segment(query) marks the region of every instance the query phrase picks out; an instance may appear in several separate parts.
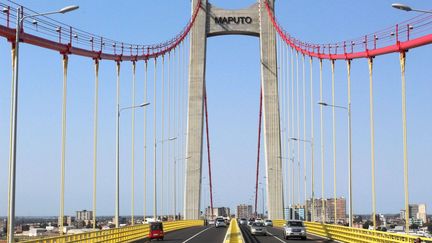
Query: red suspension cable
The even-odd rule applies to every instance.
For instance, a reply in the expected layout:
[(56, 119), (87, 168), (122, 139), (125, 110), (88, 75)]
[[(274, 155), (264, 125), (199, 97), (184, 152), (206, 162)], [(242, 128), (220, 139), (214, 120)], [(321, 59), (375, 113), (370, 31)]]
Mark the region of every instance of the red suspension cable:
[(209, 177), (210, 197), (210, 202), (211, 214), (211, 218), (213, 218), (213, 205), (212, 186), (212, 181), (211, 166), (210, 147), (209, 129), (208, 118), (207, 98), (206, 86), (205, 88), (204, 86), (204, 106), (206, 125), (206, 136), (207, 142), (208, 162)]
[[(432, 43), (432, 34), (426, 34), (423, 32), (429, 32), (432, 21), (430, 21), (431, 16), (425, 15), (424, 14), (403, 22), (392, 27), (370, 34), (365, 35), (356, 39), (341, 41), (336, 43), (320, 44), (308, 43), (297, 39), (293, 37), (282, 28), (277, 21), (269, 2), (265, 1), (265, 8), (272, 24), (277, 32), (284, 42), (302, 54), (321, 59), (340, 60), (347, 60), (361, 58), (369, 58), (390, 53), (401, 52)], [(414, 39), (412, 34), (415, 34)]]
[[(38, 31), (31, 31), (35, 26), (30, 22), (24, 22), (25, 27), (30, 31), (21, 33), (22, 42), (33, 45), (57, 51), (63, 54), (72, 54), (95, 59), (99, 59), (119, 61), (132, 61), (147, 60), (151, 58), (156, 58), (165, 54), (176, 48), (181, 43), (182, 43), (191, 30), (195, 22), (197, 16), (201, 9), (201, 1), (198, 1), (190, 20), (181, 32), (169, 40), (161, 43), (149, 45), (139, 44), (127, 44), (120, 41), (116, 41), (86, 32), (46, 17), (36, 17), (32, 19), (37, 21), (40, 29), (44, 29), (46, 32)], [(15, 41), (15, 36), (16, 30), (9, 27), (9, 20), (6, 24), (0, 23), (0, 36), (7, 38), (11, 42)], [(0, 7), (8, 7), (8, 15), (15, 16), (16, 14), (14, 7), (11, 8), (0, 2)], [(130, 49), (130, 54), (123, 53), (124, 48)], [(29, 11), (31, 14), (36, 13), (26, 8), (25, 16)], [(100, 50), (95, 50), (94, 45), (100, 46)], [(121, 47), (121, 52), (116, 51), (116, 47)], [(69, 31), (60, 31), (63, 29), (69, 29)], [(15, 6), (15, 3), (10, 3)]]
[[(260, 149), (261, 133), (261, 129), (262, 111), (262, 87), (260, 90), (260, 98), (259, 113), (259, 117), (258, 136), (258, 140), (257, 157), (256, 176), (255, 195), (255, 216), (257, 216), (257, 211), (258, 191), (259, 173), (259, 169), (260, 153)], [(262, 196), (264, 196), (263, 194)]]

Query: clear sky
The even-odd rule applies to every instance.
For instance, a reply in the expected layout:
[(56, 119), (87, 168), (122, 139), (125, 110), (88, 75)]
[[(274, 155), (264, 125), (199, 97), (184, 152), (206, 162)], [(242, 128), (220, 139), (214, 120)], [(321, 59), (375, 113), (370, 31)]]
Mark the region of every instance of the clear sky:
[[(208, 39), (206, 79), (208, 94), (215, 206), (228, 206), (232, 208), (241, 203), (251, 203), (254, 191), (260, 75), (259, 60), (259, 39), (245, 36), (222, 36)], [(21, 48), (20, 79), (20, 93), (17, 178), (17, 216), (58, 215), (60, 182), (61, 100), (62, 80), (61, 57), (58, 53), (23, 44)], [(65, 0), (57, 1), (41, 0), (35, 1), (23, 0), (17, 2), (40, 13), (72, 4), (80, 5), (80, 10), (53, 18), (86, 31), (121, 41), (140, 44), (151, 44), (170, 39), (183, 29), (190, 17), (190, 1), (169, 0), (149, 1), (103, 1)], [(315, 43), (325, 43), (348, 39), (376, 31), (415, 16), (415, 13), (402, 12), (391, 8), (392, 1), (301, 0), (279, 0), (276, 4), (276, 14), (282, 26), (290, 33), (300, 39)], [(401, 86), (398, 54), (376, 57), (374, 78), (377, 212), (396, 213), (403, 208), (403, 180)], [(71, 55), (69, 69), (66, 174), (66, 214), (73, 214), (77, 210), (92, 208), (92, 151), (94, 74), (92, 60)], [(408, 52), (407, 74), (408, 146), (410, 203), (427, 203), (428, 209), (432, 207), (432, 189), (429, 185), (431, 166), (430, 162), (432, 139), (430, 97), (432, 73), (429, 64), (432, 48), (428, 45)], [(369, 128), (369, 87), (366, 60), (353, 61), (352, 79), (353, 139), (353, 179), (354, 213), (371, 213), (370, 143)], [(115, 161), (115, 68), (114, 62), (102, 61), (100, 73), (100, 109), (98, 166), (98, 215), (114, 215)], [(7, 215), (7, 178), (9, 147), (10, 82), (11, 78), (10, 44), (4, 38), (0, 42), (0, 116), (0, 215)], [(121, 215), (130, 215), (131, 153), (130, 111), (122, 115), (121, 138)], [(347, 138), (346, 113), (337, 111), (337, 195), (347, 197)], [(143, 151), (143, 111), (136, 110), (136, 214), (143, 213)], [(325, 197), (333, 196), (331, 112), (329, 108), (325, 114)], [(345, 63), (340, 61), (336, 63), (336, 104), (346, 105), (346, 76)], [(131, 63), (123, 62), (122, 67), (121, 106), (131, 106)], [(321, 195), (319, 139), (319, 107), (315, 105), (316, 177), (316, 195)], [(220, 7), (236, 9), (252, 5), (254, 0), (215, 0), (211, 2)], [(144, 63), (140, 61), (137, 66), (137, 104), (143, 100)], [(330, 63), (324, 61), (324, 100), (331, 102)], [(149, 106), (148, 144), (153, 141), (152, 120), (153, 107)], [(418, 8), (431, 8), (427, 1), (403, 1)], [(148, 184), (147, 214), (152, 213), (151, 188)], [(318, 102), (318, 79), (314, 79), (314, 100)], [(208, 204), (208, 192), (203, 192), (203, 203)], [(152, 150), (148, 150), (148, 164), (152, 162)], [(318, 77), (318, 66), (315, 60), (314, 77)], [(203, 176), (207, 178), (207, 166), (203, 163)], [(150, 77), (149, 91), (154, 88)], [(309, 138), (309, 112), (307, 125)], [(149, 172), (148, 183), (153, 179)]]

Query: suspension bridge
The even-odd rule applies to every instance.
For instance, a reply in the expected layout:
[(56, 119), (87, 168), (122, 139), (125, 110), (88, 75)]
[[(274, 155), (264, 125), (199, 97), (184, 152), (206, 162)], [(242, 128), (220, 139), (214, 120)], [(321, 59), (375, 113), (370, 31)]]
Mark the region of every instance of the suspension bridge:
[[(24, 111), (17, 108), (25, 98), (18, 92), (25, 83), (20, 83), (20, 73), (28, 70), (19, 70), (20, 46), (29, 45), (59, 53), (62, 67), (61, 111), (60, 166), (58, 225), (58, 236), (24, 240), (26, 242), (146, 242), (149, 232), (149, 225), (140, 223), (146, 220), (146, 212), (151, 212), (151, 220), (162, 220), (167, 233), (165, 240), (176, 242), (286, 242), (282, 227), (288, 219), (304, 220), (309, 240), (321, 242), (414, 242), (419, 236), (410, 235), (409, 165), (408, 146), (407, 80), (406, 73), (407, 60), (417, 58), (408, 51), (418, 48), (428, 48), (432, 42), (431, 25), (432, 14), (427, 12), (384, 29), (355, 38), (323, 44), (318, 44), (295, 38), (276, 14), (277, 5), (274, 0), (260, 0), (246, 9), (230, 10), (217, 7), (206, 0), (191, 0), (191, 18), (181, 31), (168, 41), (152, 44), (134, 44), (103, 37), (55, 20), (47, 15), (71, 12), (79, 6), (70, 6), (55, 12), (40, 13), (15, 3), (0, 1), (0, 35), (11, 48), (11, 76), (7, 226), (7, 242), (15, 242), (17, 193), (19, 157), (25, 150), (18, 135), (23, 128), (20, 124)], [(212, 177), (212, 169), (218, 165), (212, 162), (210, 126), (212, 119), (206, 82), (207, 39), (226, 35), (242, 35), (259, 39), (261, 80), (257, 98), (259, 102), (258, 115), (256, 158), (254, 180), (253, 215), (258, 218), (260, 198), (268, 209), (260, 215), (274, 221), (274, 227), (268, 229), (268, 237), (254, 237), (233, 219), (228, 229), (209, 227), (202, 209), (204, 197), (208, 197), (208, 210), (213, 214), (215, 206), (213, 184), (218, 178)], [(375, 62), (383, 56), (397, 56), (400, 87), (400, 127), (393, 134), (402, 141), (400, 164), (403, 168), (403, 187), (396, 191), (403, 196), (403, 232), (393, 233), (380, 231), (378, 221), (375, 164), (375, 121), (374, 80)], [(64, 219), (67, 200), (68, 149), (66, 141), (73, 131), (68, 125), (69, 80), (71, 75), (68, 71), (74, 56), (90, 60), (94, 72), (91, 137), (92, 161), (92, 214), (90, 232), (68, 235)], [(98, 175), (102, 162), (99, 157), (101, 136), (100, 129), (105, 121), (100, 119), (100, 112), (112, 112), (115, 119), (115, 148), (110, 148), (115, 164), (115, 189), (113, 227), (109, 229), (97, 229), (97, 207)], [(360, 61), (368, 64), (360, 70), (368, 76), (368, 123), (362, 125), (368, 127), (370, 160), (361, 162), (371, 168), (369, 175), (357, 175), (353, 167), (352, 142), (353, 138), (352, 119), (352, 98), (351, 78), (352, 71)], [(371, 196), (371, 225), (369, 229), (356, 229), (354, 219), (353, 180), (354, 176), (362, 176), (370, 181), (371, 188), (364, 188)], [(121, 157), (121, 117), (130, 115), (131, 145), (129, 149), (131, 166), (131, 199), (122, 198)], [(340, 163), (346, 163), (347, 214), (338, 215), (339, 200), (337, 174)], [(336, 130), (342, 123), (346, 130), (346, 158), (339, 162)], [(115, 88), (115, 101), (110, 110), (99, 108), (105, 95), (100, 85)], [(115, 84), (103, 82), (100, 78), (100, 68), (106, 63), (114, 63)], [(122, 100), (123, 72), (131, 72), (130, 100)], [(137, 179), (143, 182), (143, 206), (135, 203), (135, 184)], [(345, 87), (346, 100), (341, 104), (336, 88)], [(120, 212), (120, 203), (130, 203), (132, 212)], [(333, 190), (330, 200), (326, 188), (327, 178), (331, 178)], [(144, 112), (141, 124), (136, 122), (136, 112)], [(345, 121), (337, 120), (338, 111), (345, 112)], [(130, 223), (124, 224), (121, 215), (130, 215)], [(144, 216), (135, 214), (136, 207), (143, 208)], [(404, 5), (394, 5), (401, 10), (414, 10)], [(331, 125), (324, 117), (331, 111)], [(139, 162), (134, 156), (139, 153), (143, 156)], [(143, 171), (137, 172), (137, 163), (141, 164)], [(325, 144), (330, 133), (332, 144)], [(138, 139), (143, 140), (139, 147), (134, 144)], [(422, 238), (422, 242), (432, 242), (431, 238)], [(266, 195), (258, 188), (264, 184)], [(330, 97), (324, 91), (331, 90)], [(332, 160), (327, 159), (329, 150)]]

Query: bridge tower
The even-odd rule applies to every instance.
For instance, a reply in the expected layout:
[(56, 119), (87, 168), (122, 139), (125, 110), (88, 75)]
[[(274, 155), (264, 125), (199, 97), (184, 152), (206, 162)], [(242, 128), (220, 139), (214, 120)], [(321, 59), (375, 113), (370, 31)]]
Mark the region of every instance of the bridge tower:
[(196, 7), (200, 1), (202, 10), (198, 12), (195, 22), (191, 30), (190, 43), (190, 55), (188, 111), (186, 161), (185, 195), (184, 210), (185, 219), (198, 219), (200, 215), (200, 209), (203, 139), (204, 90), (205, 86), (206, 60), (206, 43), (208, 37), (223, 35), (246, 35), (260, 38), (261, 70), (261, 82), (263, 94), (263, 110), (264, 142), (266, 169), (267, 202), (269, 219), (283, 219), (283, 188), (281, 153), (280, 122), (277, 74), (276, 41), (276, 34), (265, 8), (265, 1), (269, 1), (271, 7), (274, 8), (274, 0), (260, 0), (249, 8), (238, 10), (227, 10), (219, 8), (204, 0), (192, 0), (192, 8)]

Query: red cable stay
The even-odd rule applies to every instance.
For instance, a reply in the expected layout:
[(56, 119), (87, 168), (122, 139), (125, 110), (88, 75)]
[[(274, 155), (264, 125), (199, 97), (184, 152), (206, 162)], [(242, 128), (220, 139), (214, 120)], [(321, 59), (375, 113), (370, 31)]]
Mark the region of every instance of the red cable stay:
[(302, 54), (321, 59), (340, 60), (347, 60), (361, 58), (367, 58), (390, 53), (403, 52), (407, 50), (432, 43), (432, 34), (425, 34), (425, 32), (429, 32), (432, 25), (432, 15), (428, 14), (422, 14), (396, 25), (355, 39), (343, 41), (335, 43), (325, 44), (314, 44), (301, 41), (291, 36), (283, 29), (277, 21), (268, 1), (265, 1), (265, 7), (272, 23), (274, 27), (284, 42)]
[(259, 115), (258, 136), (257, 156), (256, 175), (255, 194), (255, 216), (257, 217), (258, 213), (257, 215), (258, 209), (257, 211), (258, 192), (259, 173), (260, 149), (261, 135), (261, 130), (262, 112), (262, 87), (260, 90), (260, 96)]
[(211, 166), (210, 147), (209, 129), (208, 118), (207, 96), (206, 88), (204, 84), (204, 106), (206, 129), (207, 148), (208, 156), (208, 165), (209, 179), (210, 197), (210, 201), (211, 217), (213, 220), (213, 205), (212, 186), (212, 181)]

